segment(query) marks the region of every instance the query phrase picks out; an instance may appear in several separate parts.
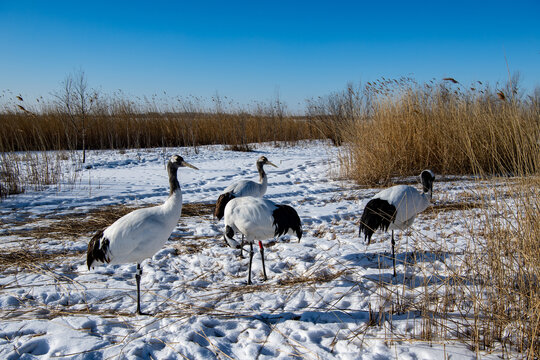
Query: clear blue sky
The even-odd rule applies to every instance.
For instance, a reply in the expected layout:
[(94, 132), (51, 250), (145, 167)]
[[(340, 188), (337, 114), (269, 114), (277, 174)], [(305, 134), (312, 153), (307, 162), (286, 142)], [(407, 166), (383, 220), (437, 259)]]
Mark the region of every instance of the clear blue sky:
[(540, 85), (540, 1), (369, 1), (175, 1), (50, 1), (0, 0), (0, 89), (28, 97), (45, 96), (58, 89), (68, 73), (83, 69), (90, 86), (109, 94), (118, 89), (132, 96), (162, 94), (165, 90), (169, 96), (198, 96), (209, 98), (217, 92), (245, 104), (251, 101), (270, 101), (278, 93), (291, 110), (303, 108), (305, 99), (343, 89), (348, 82), (365, 82), (384, 77), (410, 76), (422, 81), (450, 76), (466, 84), (476, 80), (486, 81), (493, 85), (508, 80), (505, 54), (511, 71), (519, 71), (525, 87), (531, 90)]

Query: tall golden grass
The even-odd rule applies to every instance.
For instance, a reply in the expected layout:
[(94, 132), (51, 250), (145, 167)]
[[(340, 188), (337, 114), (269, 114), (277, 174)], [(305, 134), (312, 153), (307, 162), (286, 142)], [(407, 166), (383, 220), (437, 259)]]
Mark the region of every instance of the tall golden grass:
[[(484, 236), (486, 242), (478, 242), (476, 250), (466, 254), (469, 274), (474, 274), (474, 286), (468, 282), (467, 287), (469, 300), (473, 300), (479, 310), (475, 320), (471, 342), (491, 345), (500, 344), (506, 349), (515, 349), (526, 355), (528, 359), (536, 359), (540, 357), (540, 193), (540, 180), (536, 177), (523, 177), (519, 183), (510, 185), (505, 191), (494, 186), (486, 194), (490, 195), (492, 207), (483, 213), (481, 219), (482, 226), (480, 230)], [(506, 191), (511, 191), (510, 198)]]
[[(119, 107), (97, 111), (88, 115), (85, 124), (86, 148), (95, 149), (146, 148), (168, 146), (194, 146), (212, 144), (244, 145), (250, 143), (277, 141), (293, 142), (304, 139), (311, 139), (319, 137), (319, 133), (308, 121), (300, 117), (242, 113), (212, 113), (203, 111), (190, 113), (178, 112), (149, 112), (127, 107)], [(63, 150), (81, 149), (82, 141), (79, 127), (72, 126), (66, 114), (54, 108), (38, 114), (19, 111), (7, 111), (0, 115), (0, 151)]]
[[(413, 299), (402, 311), (418, 311), (423, 319), (421, 333), (417, 335), (420, 340), (445, 342), (449, 340), (457, 340), (468, 344), (479, 356), (486, 352), (498, 352), (503, 359), (517, 358), (538, 359), (540, 355), (540, 246), (540, 178), (528, 175), (507, 181), (501, 179), (480, 183), (476, 191), (483, 198), (480, 207), (476, 204), (455, 213), (454, 217), (464, 219), (468, 229), (460, 234), (452, 235), (461, 237), (467, 243), (463, 253), (450, 253), (443, 250), (440, 265), (423, 270), (421, 264), (408, 263), (408, 267), (417, 267), (412, 273), (424, 277), (425, 286), (419, 287), (417, 292), (409, 290), (408, 283), (404, 278), (404, 294)], [(445, 241), (453, 242), (452, 238), (428, 239), (431, 245), (437, 244), (442, 249), (447, 248)], [(426, 235), (418, 234), (420, 240)], [(389, 301), (400, 303), (395, 298)]]
[(404, 80), (393, 82), (369, 83), (358, 98), (358, 112), (341, 126), (340, 135), (347, 147), (340, 158), (344, 176), (363, 184), (387, 182), (394, 176), (418, 174), (423, 168), (430, 168), (438, 173), (455, 174), (471, 174), (480, 172), (490, 174), (517, 174), (524, 169), (535, 172), (539, 169), (540, 151), (540, 104), (532, 98), (523, 101), (507, 96), (501, 97), (502, 91), (496, 92), (488, 88), (463, 90), (454, 84), (438, 83), (420, 85)]

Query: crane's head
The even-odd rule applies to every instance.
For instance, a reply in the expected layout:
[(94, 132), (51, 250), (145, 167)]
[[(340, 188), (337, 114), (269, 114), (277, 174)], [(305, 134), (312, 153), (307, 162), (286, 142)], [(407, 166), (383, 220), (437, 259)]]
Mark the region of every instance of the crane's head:
[(224, 239), (227, 245), (231, 247), (232, 248), (239, 249), (241, 248), (241, 244), (235, 239), (234, 238), (235, 233), (233, 229), (228, 225), (226, 225), (224, 233)]
[(278, 166), (269, 161), (265, 156), (261, 156), (257, 161), (258, 164), (265, 165), (269, 165), (273, 166), (277, 168)]
[(434, 173), (430, 170), (424, 170), (420, 175), (421, 182), (423, 186), (423, 189), (424, 193), (430, 192), (431, 194), (433, 187), (433, 183), (435, 179), (435, 177)]
[(198, 168), (192, 165), (185, 161), (184, 160), (180, 155), (173, 155), (168, 163), (177, 168), (180, 167), (188, 167), (198, 170)]

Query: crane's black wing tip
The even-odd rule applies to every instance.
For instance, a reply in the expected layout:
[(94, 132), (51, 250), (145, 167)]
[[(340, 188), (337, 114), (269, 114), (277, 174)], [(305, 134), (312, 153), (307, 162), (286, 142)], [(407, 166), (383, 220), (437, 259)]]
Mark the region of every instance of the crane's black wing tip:
[(87, 264), (89, 271), (93, 266), (94, 262), (98, 261), (103, 263), (107, 262), (107, 264), (110, 260), (108, 256), (108, 253), (110, 242), (104, 235), (104, 231), (102, 230), (96, 232), (90, 241), (88, 246), (87, 255)]

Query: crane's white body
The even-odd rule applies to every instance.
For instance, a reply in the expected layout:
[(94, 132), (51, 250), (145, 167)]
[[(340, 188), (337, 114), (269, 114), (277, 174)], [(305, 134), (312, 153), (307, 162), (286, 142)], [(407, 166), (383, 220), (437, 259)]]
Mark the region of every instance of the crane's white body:
[(261, 178), (261, 182), (259, 183), (249, 180), (241, 180), (229, 185), (224, 191), (224, 193), (230, 192), (236, 197), (252, 196), (253, 197), (262, 197), (266, 193), (268, 184), (268, 179), (265, 173)]
[(110, 241), (107, 255), (110, 260), (109, 264), (136, 263), (140, 263), (145, 259), (150, 258), (163, 247), (177, 224), (181, 215), (182, 205), (182, 192), (178, 188), (162, 205), (136, 210), (123, 216), (110, 226), (104, 230), (103, 236)]
[(253, 254), (253, 243), (258, 239), (263, 270), (264, 280), (268, 279), (267, 278), (264, 261), (264, 248), (262, 242), (264, 240), (291, 233), (296, 235), (300, 241), (302, 236), (301, 221), (296, 211), (292, 207), (282, 204), (276, 204), (269, 200), (256, 197), (247, 196), (232, 199), (226, 204), (224, 212), (225, 224), (225, 228), (224, 237), (228, 245), (234, 248), (241, 247), (244, 241), (240, 244), (234, 238), (235, 233), (240, 232), (245, 236), (245, 240), (250, 244), (248, 278), (247, 284), (251, 284), (251, 269)]
[[(248, 196), (235, 198), (230, 201), (225, 208), (225, 225), (231, 227), (235, 232), (239, 232), (244, 235), (248, 243), (252, 243), (256, 240), (264, 240), (273, 238), (275, 233), (275, 228), (272, 215), (274, 211), (277, 207), (275, 203), (267, 199)], [(241, 245), (233, 239), (228, 240), (230, 246), (234, 248)]]
[(416, 215), (423, 211), (430, 206), (431, 192), (422, 193), (412, 186), (406, 185), (397, 185), (386, 189), (376, 194), (373, 198), (378, 198), (382, 200), (386, 200), (389, 204), (395, 206), (396, 210), (395, 219), (390, 223), (389, 230), (404, 230), (410, 226), (411, 226), (415, 219)]

